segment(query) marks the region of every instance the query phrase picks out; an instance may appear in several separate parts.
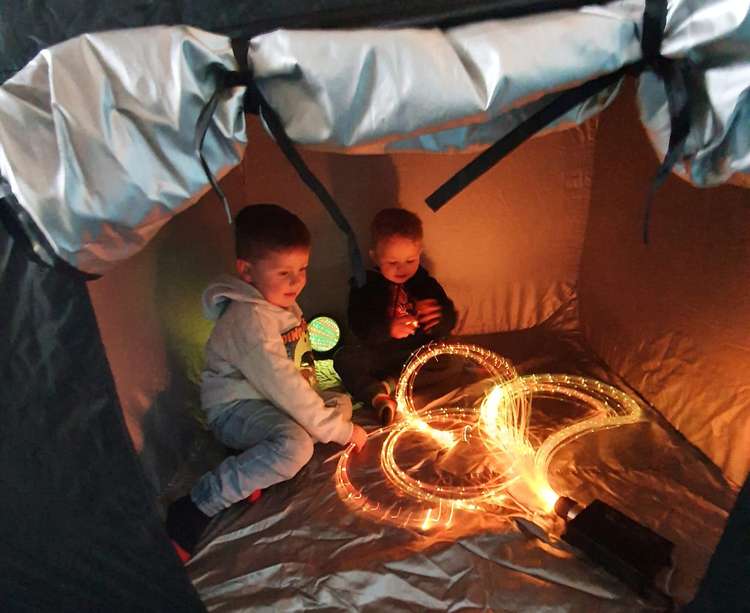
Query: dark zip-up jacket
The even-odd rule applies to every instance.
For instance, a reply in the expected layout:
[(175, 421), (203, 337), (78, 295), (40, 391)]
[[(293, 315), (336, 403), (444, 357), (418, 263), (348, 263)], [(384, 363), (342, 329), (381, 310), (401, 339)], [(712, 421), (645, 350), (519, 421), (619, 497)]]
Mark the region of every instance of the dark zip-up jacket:
[(352, 331), (362, 343), (379, 351), (395, 351), (412, 350), (423, 344), (448, 336), (456, 323), (457, 315), (453, 303), (446, 294), (441, 285), (420, 266), (414, 276), (403, 284), (403, 288), (411, 301), (430, 299), (436, 299), (442, 308), (442, 316), (440, 322), (426, 333), (419, 327), (413, 335), (402, 339), (395, 339), (390, 336), (390, 307), (396, 284), (386, 280), (378, 270), (367, 271), (366, 284), (359, 288), (352, 283), (349, 296), (348, 315), (349, 325)]

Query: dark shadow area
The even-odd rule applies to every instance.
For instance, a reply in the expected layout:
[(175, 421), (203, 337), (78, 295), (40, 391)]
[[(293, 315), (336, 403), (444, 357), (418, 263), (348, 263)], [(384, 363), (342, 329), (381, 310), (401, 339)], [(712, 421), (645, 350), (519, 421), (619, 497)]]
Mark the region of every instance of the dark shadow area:
[(157, 305), (160, 324), (164, 334), (169, 384), (157, 397), (142, 421), (143, 441), (141, 458), (156, 489), (162, 512), (171, 501), (187, 492), (193, 484), (193, 480), (223, 458), (226, 451), (205, 427), (200, 401), (200, 378), (203, 365), (203, 351), (213, 324), (202, 316), (201, 295), (209, 280), (226, 266), (226, 248), (233, 249), (233, 245), (224, 245), (212, 230), (229, 233), (226, 221), (209, 200), (170, 222), (157, 238), (155, 247), (157, 252), (155, 285), (153, 299)]
[(147, 483), (128, 435), (84, 279), (76, 273), (62, 272), (34, 263), (6, 227), (0, 226), (0, 338), (8, 339), (0, 360), (0, 479), (4, 497), (0, 509), (0, 591), (3, 611), (204, 611), (160, 523)]

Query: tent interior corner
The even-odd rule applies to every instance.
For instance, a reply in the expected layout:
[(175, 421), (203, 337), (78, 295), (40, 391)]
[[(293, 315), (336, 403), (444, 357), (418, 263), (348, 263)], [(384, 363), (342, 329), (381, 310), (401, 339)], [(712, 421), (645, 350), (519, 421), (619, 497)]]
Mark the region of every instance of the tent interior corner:
[[(688, 2), (665, 2), (659, 60), (643, 65), (642, 16), (659, 2), (552, 2), (418, 3), (399, 15), (391, 4), (328, 3), (325, 10), (258, 8), (256, 14), (184, 4), (177, 15), (116, 6), (76, 31), (45, 24), (46, 11), (32, 25), (16, 3), (0, 19), (9, 49), (0, 96), (0, 335), (4, 344), (0, 401), (0, 608), (7, 611), (327, 609), (334, 610), (641, 610), (744, 611), (750, 604), (746, 576), (750, 514), (750, 403), (745, 374), (750, 363), (750, 211), (748, 150), (750, 2), (712, 0), (699, 12)], [(255, 505), (236, 504), (213, 520), (192, 560), (183, 569), (161, 527), (165, 507), (227, 453), (203, 426), (198, 392), (205, 344), (212, 326), (201, 314), (200, 293), (213, 277), (233, 267), (233, 232), (194, 149), (200, 123), (206, 129), (202, 152), (234, 214), (250, 202), (277, 202), (299, 215), (314, 240), (307, 285), (299, 301), (306, 314), (326, 313), (345, 325), (352, 245), (269, 133), (269, 113), (243, 114), (243, 85), (216, 94), (221, 72), (239, 68), (228, 34), (246, 37), (255, 85), (312, 172), (337, 204), (366, 254), (370, 220), (378, 209), (397, 205), (419, 214), (425, 227), (424, 263), (454, 300), (459, 315), (455, 336), (506, 357), (523, 377), (559, 373), (626, 392), (644, 418), (572, 437), (549, 456), (548, 481), (556, 493), (586, 504), (599, 499), (674, 543), (669, 571), (657, 574), (653, 593), (638, 592), (564, 540), (566, 521), (532, 504), (499, 503), (475, 513), (465, 505), (433, 508), (403, 492), (395, 497), (380, 451), (391, 443), (363, 408), (354, 417), (376, 432), (362, 454), (325, 463), (338, 447), (318, 444), (311, 462), (293, 480), (271, 487)], [(610, 402), (583, 385), (566, 397), (539, 383), (529, 418), (535, 446)], [(521, 133), (557, 101), (558, 112), (535, 138), (525, 140), (434, 212), (424, 199), (495, 143)], [(480, 404), (486, 371), (464, 367), (414, 396), (422, 411)], [(444, 453), (414, 442), (397, 456), (408, 476), (433, 463), (440, 478), (487, 474), (485, 457)], [(636, 65), (643, 73), (620, 78), (567, 110), (560, 107), (560, 93)], [(663, 158), (678, 150), (676, 167), (650, 201), (649, 242), (643, 242), (644, 207)], [(690, 98), (690, 129), (676, 148), (681, 91)], [(341, 384), (325, 360), (317, 373), (333, 385)]]

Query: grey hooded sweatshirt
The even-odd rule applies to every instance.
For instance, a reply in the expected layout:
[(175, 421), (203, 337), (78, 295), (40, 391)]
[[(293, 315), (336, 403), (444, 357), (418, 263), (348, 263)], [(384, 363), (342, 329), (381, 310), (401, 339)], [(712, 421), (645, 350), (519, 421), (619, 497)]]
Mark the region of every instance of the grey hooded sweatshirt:
[(205, 367), (202, 373), (201, 402), (210, 423), (228, 403), (248, 399), (265, 399), (289, 415), (309, 433), (314, 440), (321, 442), (333, 441), (343, 445), (349, 442), (353, 427), (351, 421), (339, 412), (335, 406), (327, 406), (296, 366), (294, 360), (299, 344), (306, 332), (301, 310), (297, 304), (284, 308), (269, 303), (255, 287), (235, 277), (226, 275), (219, 278), (206, 289), (203, 295), (203, 305), (205, 316), (217, 321), (205, 349)]

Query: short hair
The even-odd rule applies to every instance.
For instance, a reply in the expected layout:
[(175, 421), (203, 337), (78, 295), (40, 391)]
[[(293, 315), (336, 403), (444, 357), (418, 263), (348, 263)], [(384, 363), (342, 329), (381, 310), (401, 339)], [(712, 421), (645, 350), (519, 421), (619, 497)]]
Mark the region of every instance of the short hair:
[(419, 217), (415, 214), (405, 209), (399, 208), (387, 208), (379, 211), (375, 216), (371, 224), (371, 236), (373, 245), (377, 245), (381, 241), (396, 236), (406, 238), (415, 241), (421, 241), (423, 238), (423, 232), (422, 223)]
[(270, 251), (282, 251), (297, 248), (310, 248), (311, 239), (309, 231), (301, 219), (289, 211), (278, 205), (262, 203), (245, 206), (236, 216), (235, 223), (236, 254), (238, 259), (249, 260), (263, 259)]

